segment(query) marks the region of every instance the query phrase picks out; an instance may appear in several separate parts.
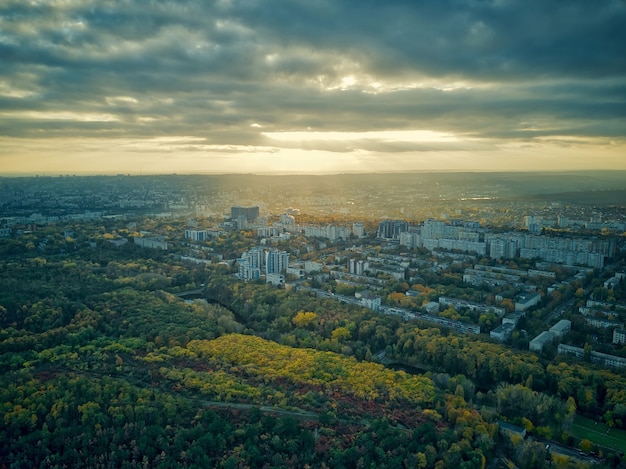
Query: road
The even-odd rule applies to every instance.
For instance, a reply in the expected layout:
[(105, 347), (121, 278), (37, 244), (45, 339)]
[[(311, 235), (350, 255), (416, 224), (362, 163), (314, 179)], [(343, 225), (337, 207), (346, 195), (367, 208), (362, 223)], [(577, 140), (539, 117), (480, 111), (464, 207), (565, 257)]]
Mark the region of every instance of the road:
[(594, 464), (598, 464), (600, 461), (592, 456), (589, 455), (581, 451), (581, 450), (569, 447), (563, 446), (553, 441), (547, 440), (533, 436), (528, 438), (546, 445), (547, 452), (554, 453), (568, 457), (579, 462), (584, 462)]
[(575, 302), (575, 298), (571, 298), (554, 309), (552, 313), (546, 318), (545, 323), (552, 323), (556, 319), (562, 315), (567, 309), (572, 308)]

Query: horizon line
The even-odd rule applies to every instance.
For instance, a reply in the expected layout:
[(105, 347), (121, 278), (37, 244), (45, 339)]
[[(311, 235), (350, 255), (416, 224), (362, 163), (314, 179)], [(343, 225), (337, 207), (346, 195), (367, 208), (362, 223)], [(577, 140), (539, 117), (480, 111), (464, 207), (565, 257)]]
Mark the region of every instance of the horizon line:
[(217, 172), (203, 171), (156, 173), (135, 172), (131, 173), (115, 172), (91, 172), (87, 171), (70, 173), (59, 171), (27, 172), (18, 171), (12, 172), (0, 172), (0, 178), (41, 177), (95, 177), (99, 176), (114, 177), (141, 177), (164, 176), (196, 176), (200, 175), (211, 176), (324, 176), (347, 175), (371, 175), (414, 174), (500, 174), (504, 173), (531, 174), (549, 173), (553, 174), (564, 173), (587, 173), (626, 172), (626, 169), (565, 169), (521, 170), (517, 169), (505, 170), (492, 170), (435, 169), (430, 170), (372, 171), (361, 171), (357, 170), (351, 171), (308, 172), (280, 171), (256, 172)]

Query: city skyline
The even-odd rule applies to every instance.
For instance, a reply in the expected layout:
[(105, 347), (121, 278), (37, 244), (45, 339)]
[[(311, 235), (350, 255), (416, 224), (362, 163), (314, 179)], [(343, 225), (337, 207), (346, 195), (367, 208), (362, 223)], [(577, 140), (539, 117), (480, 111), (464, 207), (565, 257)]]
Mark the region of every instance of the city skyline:
[(626, 6), (622, 1), (567, 3), (484, 1), (404, 2), (295, 1), (243, 2), (224, 0), (213, 3), (166, 1), (150, 4), (73, 0), (61, 2), (3, 2), (0, 15), (0, 174), (310, 173), (426, 171), (541, 171), (626, 170), (625, 78)]

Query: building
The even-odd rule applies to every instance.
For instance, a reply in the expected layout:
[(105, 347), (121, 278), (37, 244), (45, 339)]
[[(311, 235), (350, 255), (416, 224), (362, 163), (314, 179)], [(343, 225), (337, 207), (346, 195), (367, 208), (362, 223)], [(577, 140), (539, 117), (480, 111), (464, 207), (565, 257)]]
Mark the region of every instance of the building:
[(266, 275), (266, 283), (270, 283), (275, 286), (281, 286), (285, 284), (285, 279), (284, 275), (276, 273), (270, 273)]
[(208, 238), (208, 234), (207, 230), (201, 230), (187, 229), (186, 228), (184, 237), (193, 241), (199, 241), (197, 242), (206, 241)]
[(377, 273), (388, 275), (397, 281), (401, 281), (405, 279), (405, 275), (406, 269), (402, 267), (398, 266), (375, 266), (368, 263), (368, 269), (371, 274), (379, 274)]
[(305, 270), (303, 265), (301, 264), (297, 264), (295, 265), (291, 265), (286, 269), (286, 273), (289, 275), (295, 276), (299, 278), (304, 278), (305, 274)]
[(379, 224), (377, 232), (377, 238), (387, 240), (399, 240), (401, 233), (408, 231), (408, 223), (403, 221), (395, 220), (384, 220)]
[(600, 301), (588, 299), (585, 305), (590, 308), (598, 307), (601, 308), (605, 308), (626, 311), (626, 304), (610, 302)]
[(593, 308), (581, 306), (578, 311), (584, 316), (593, 317), (599, 317), (601, 316), (608, 317), (612, 316), (617, 313), (613, 310), (597, 308)]
[(456, 250), (475, 253), (481, 255), (485, 255), (487, 247), (486, 243), (481, 242), (445, 238), (441, 239), (422, 239), (422, 246), (432, 251), (438, 249), (443, 249), (451, 251)]
[(409, 248), (413, 248), (422, 247), (422, 243), (420, 233), (415, 231), (409, 231), (400, 233), (399, 241), (400, 245)]
[(265, 226), (257, 228), (257, 233), (259, 237), (268, 238), (275, 238), (279, 237), (284, 234), (283, 228), (276, 226)]
[(530, 341), (529, 346), (529, 350), (540, 353), (545, 345), (551, 343), (554, 339), (554, 333), (550, 331), (544, 331)]
[(429, 239), (440, 239), (446, 237), (446, 233), (445, 232), (446, 226), (445, 222), (429, 219), (424, 221), (421, 232), (422, 239), (426, 240)]
[(533, 278), (540, 277), (544, 277), (549, 278), (556, 279), (556, 273), (551, 271), (547, 271), (535, 269), (529, 269), (527, 273), (529, 277)]
[(371, 309), (375, 311), (379, 311), (381, 304), (381, 298), (378, 296), (367, 294), (366, 295), (362, 295), (360, 299), (361, 305), (367, 308)]
[(286, 271), (289, 266), (289, 253), (282, 251), (274, 250), (270, 250), (265, 252), (265, 266), (266, 274), (278, 274), (286, 272)]
[(541, 295), (538, 293), (520, 293), (517, 298), (515, 302), (515, 311), (522, 311), (522, 312), (526, 311), (533, 306), (537, 304), (541, 301)]
[(294, 226), (295, 224), (295, 217), (289, 214), (285, 213), (282, 213), (279, 218), (279, 222), (283, 225), (290, 226)]
[(423, 305), (424, 310), (429, 314), (434, 315), (432, 314), (437, 314), (440, 310), (440, 303), (431, 301)]
[(498, 420), (499, 432), (506, 435), (510, 437), (513, 436), (518, 436), (522, 438), (525, 438), (527, 431), (525, 428), (514, 425), (507, 422), (499, 421)]
[(324, 265), (318, 262), (310, 261), (305, 261), (304, 264), (304, 269), (306, 273), (317, 272), (321, 272)]
[[(626, 368), (626, 358), (606, 354), (594, 351), (588, 352), (588, 357), (591, 362), (603, 366), (617, 368)], [(573, 355), (580, 359), (584, 359), (586, 355), (583, 348), (560, 344), (557, 350), (559, 354), (566, 354)]]
[(474, 303), (469, 301), (453, 298), (443, 297), (439, 297), (439, 303), (444, 306), (450, 306), (454, 307), (457, 311), (461, 311), (463, 309), (468, 309), (472, 311), (476, 311), (482, 313), (487, 313), (491, 312), (495, 314), (499, 317), (503, 317), (506, 312), (505, 308), (498, 307), (490, 305)]
[(502, 239), (492, 239), (489, 245), (489, 256), (494, 259), (502, 258), (506, 258), (506, 240)]
[(258, 280), (261, 276), (261, 270), (258, 268), (251, 267), (245, 258), (237, 259), (238, 267), (238, 272), (237, 276), (242, 280)]
[(347, 267), (350, 274), (357, 275), (362, 275), (369, 268), (369, 264), (367, 261), (354, 259), (348, 259)]
[(613, 332), (613, 344), (626, 344), (626, 330), (624, 329), (615, 329)]
[(253, 267), (250, 258), (244, 254), (241, 258), (237, 258), (238, 271), (237, 275), (239, 279), (246, 280), (256, 280), (260, 278), (261, 274), (261, 269), (257, 267)]
[(261, 273), (265, 265), (265, 253), (261, 247), (254, 247), (242, 253), (241, 258), (237, 259), (238, 267), (238, 277), (243, 280), (255, 280), (261, 278)]
[(515, 325), (507, 322), (502, 324), (490, 332), (490, 337), (494, 339), (499, 341), (504, 342), (509, 339), (512, 333), (515, 328)]
[(167, 250), (168, 248), (168, 244), (163, 237), (134, 237), (133, 242), (137, 245), (141, 247), (147, 248)]
[(231, 209), (231, 220), (233, 221), (244, 220), (249, 223), (253, 223), (259, 216), (259, 206), (248, 207), (232, 206)]
[(595, 268), (604, 268), (605, 258), (615, 257), (616, 240), (607, 238), (557, 237), (543, 236), (530, 234), (522, 237), (520, 245), (520, 257), (527, 258), (537, 257), (548, 262), (572, 265), (583, 265)]
[(616, 273), (615, 275), (604, 282), (604, 288), (607, 289), (613, 289), (619, 285), (621, 281), (625, 276), (625, 274), (620, 272), (621, 273)]
[(494, 272), (470, 268), (466, 268), (463, 277), (463, 281), (476, 286), (485, 285), (491, 286), (512, 285), (514, 286), (521, 285), (521, 276), (519, 275), (510, 274), (494, 271)]
[(257, 246), (252, 248), (248, 251), (243, 253), (242, 257), (246, 256), (249, 260), (251, 267), (256, 268), (263, 270), (265, 266), (265, 253), (262, 247)]
[(608, 329), (613, 328), (617, 328), (622, 329), (624, 325), (622, 322), (614, 321), (607, 319), (596, 317), (591, 317), (587, 316), (585, 319), (586, 324), (591, 325), (592, 327)]
[(522, 314), (519, 312), (514, 312), (507, 314), (502, 320), (502, 324), (504, 324), (508, 323), (512, 324), (516, 327), (519, 321), (522, 317)]
[(550, 328), (550, 331), (557, 337), (561, 338), (571, 330), (571, 321), (563, 319), (559, 321), (556, 324)]
[(301, 227), (305, 237), (313, 237), (326, 238), (334, 242), (343, 239), (348, 239), (351, 235), (352, 232), (350, 228), (343, 226), (339, 226), (331, 224), (325, 226), (309, 225)]
[(364, 227), (362, 223), (354, 223), (352, 226), (352, 233), (355, 237), (359, 238), (363, 238), (365, 235)]

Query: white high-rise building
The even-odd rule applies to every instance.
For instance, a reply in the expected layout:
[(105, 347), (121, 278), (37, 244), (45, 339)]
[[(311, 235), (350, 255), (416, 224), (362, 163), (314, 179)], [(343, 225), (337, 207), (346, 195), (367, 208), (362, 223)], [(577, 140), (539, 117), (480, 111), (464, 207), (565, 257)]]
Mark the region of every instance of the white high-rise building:
[(490, 247), (489, 254), (492, 259), (497, 259), (506, 257), (506, 241), (503, 239), (492, 239), (490, 243)]
[(369, 264), (367, 261), (354, 259), (349, 259), (347, 267), (350, 274), (359, 275), (363, 275), (364, 271), (369, 268)]
[(511, 259), (517, 257), (518, 243), (519, 242), (515, 239), (508, 239), (506, 242), (506, 248), (505, 257)]
[(208, 234), (207, 230), (202, 230), (186, 229), (185, 232), (185, 237), (186, 239), (190, 239), (193, 241), (204, 241), (208, 239)]
[(295, 217), (289, 214), (285, 213), (282, 213), (279, 218), (279, 222), (284, 225), (290, 226), (295, 225)]
[(262, 270), (264, 266), (265, 254), (261, 247), (252, 247), (249, 251), (243, 252), (241, 258), (237, 259), (238, 267), (238, 277), (243, 280), (255, 280), (260, 278)]
[(259, 247), (253, 247), (246, 253), (248, 258), (250, 262), (251, 267), (263, 269), (265, 260), (265, 254), (263, 248)]
[(289, 253), (282, 251), (275, 250), (266, 251), (265, 264), (266, 274), (279, 274), (285, 272), (289, 265)]
[(352, 234), (358, 238), (363, 238), (365, 235), (364, 228), (363, 224), (359, 223), (354, 223), (352, 226)]
[(444, 237), (445, 226), (446, 226), (444, 222), (430, 219), (424, 221), (421, 233), (422, 239), (439, 239)]

